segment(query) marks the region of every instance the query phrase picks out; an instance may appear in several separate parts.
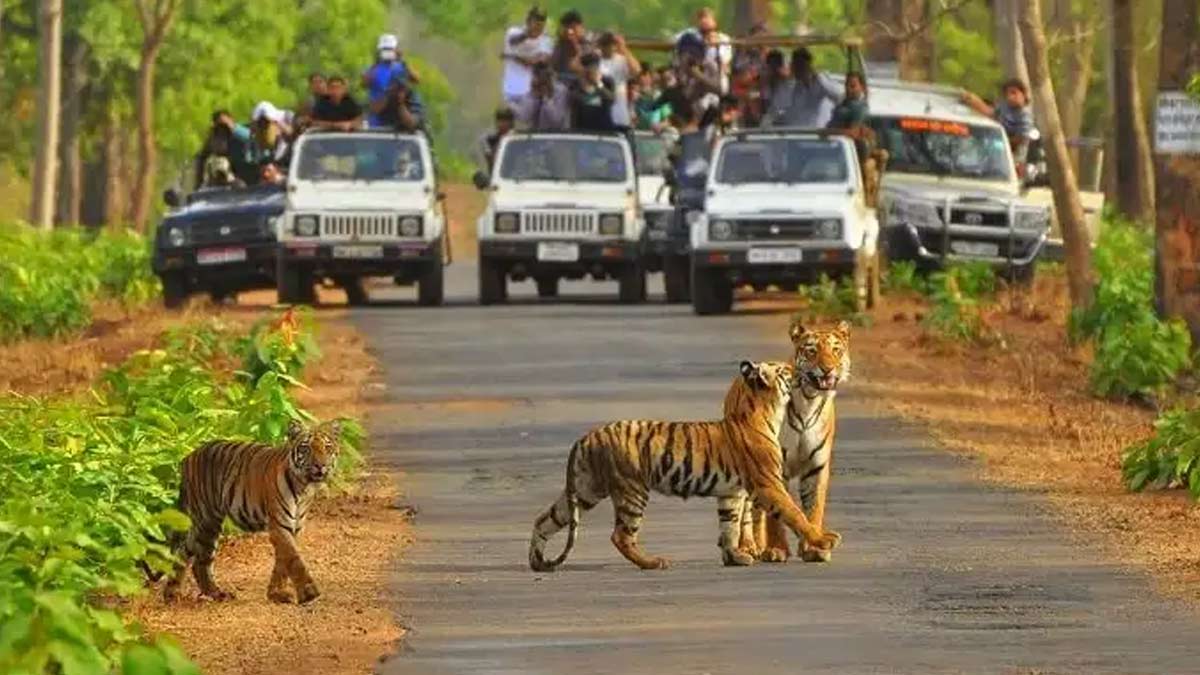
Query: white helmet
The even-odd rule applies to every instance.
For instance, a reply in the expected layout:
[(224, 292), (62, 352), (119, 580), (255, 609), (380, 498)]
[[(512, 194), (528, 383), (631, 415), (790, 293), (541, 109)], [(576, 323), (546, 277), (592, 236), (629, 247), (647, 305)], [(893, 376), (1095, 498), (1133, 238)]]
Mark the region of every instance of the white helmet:
[(395, 50), (398, 48), (398, 38), (393, 34), (384, 34), (379, 37), (376, 49), (377, 51), (386, 49)]

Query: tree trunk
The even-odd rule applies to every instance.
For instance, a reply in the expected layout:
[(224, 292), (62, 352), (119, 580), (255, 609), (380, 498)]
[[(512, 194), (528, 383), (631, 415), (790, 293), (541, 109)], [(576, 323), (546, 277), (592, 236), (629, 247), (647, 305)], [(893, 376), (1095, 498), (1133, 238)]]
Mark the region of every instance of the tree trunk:
[[(1137, 0), (1112, 0), (1114, 97), (1111, 102), (1116, 140), (1117, 192), (1117, 207), (1128, 217), (1142, 223), (1150, 223), (1154, 217), (1154, 169), (1148, 133), (1138, 81), (1137, 60), (1138, 46), (1134, 6)], [(1167, 24), (1176, 21), (1176, 17), (1171, 17), (1169, 21), (1163, 21), (1165, 33)]]
[(926, 0), (902, 0), (900, 7), (899, 22), (900, 31), (908, 37), (897, 44), (897, 57), (901, 79), (908, 81), (929, 81), (931, 77), (931, 59), (935, 52), (933, 31), (929, 24), (929, 6)]
[(1080, 12), (1074, 11), (1072, 0), (1056, 0), (1050, 27), (1062, 42), (1059, 48), (1063, 74), (1056, 92), (1060, 116), (1065, 135), (1069, 138), (1077, 138), (1082, 135), (1084, 111), (1092, 73), (1092, 61), (1094, 52), (1096, 23), (1094, 15), (1089, 15), (1087, 10)]
[(138, 165), (134, 188), (131, 219), (134, 227), (140, 232), (146, 231), (151, 209), (152, 196), (157, 170), (157, 149), (155, 145), (153, 100), (158, 44), (147, 44), (143, 46), (136, 81), (136, 108), (138, 155)]
[(38, 143), (33, 181), (33, 194), (31, 220), (36, 226), (46, 229), (52, 228), (55, 203), (56, 163), (58, 145), (61, 78), (62, 0), (40, 0), (38, 21), (39, 41)]
[(897, 20), (900, 15), (900, 0), (867, 0), (866, 9), (866, 15), (867, 25), (866, 34), (865, 57), (868, 61), (880, 63), (897, 61), (898, 45), (894, 35), (897, 25)]
[(993, 22), (993, 34), (999, 60), (1006, 78), (1016, 78), (1028, 83), (1030, 79), (1020, 28), (1018, 24), (1017, 0), (992, 0)]
[(1073, 309), (1084, 309), (1092, 303), (1093, 287), (1091, 277), (1091, 253), (1084, 213), (1080, 198), (1076, 176), (1068, 158), (1067, 146), (1060, 119), (1050, 74), (1046, 39), (1039, 0), (1018, 0), (1019, 24), (1030, 73), (1034, 104), (1040, 110), (1039, 123), (1048, 158), (1050, 177), (1056, 213), (1062, 231), (1065, 246), (1069, 293)]
[(104, 176), (103, 199), (103, 221), (106, 226), (113, 227), (123, 223), (127, 215), (125, 203), (122, 196), (128, 193), (122, 187), (128, 185), (121, 180), (125, 172), (122, 159), (127, 155), (124, 140), (124, 126), (114, 107), (110, 103), (103, 129), (103, 170)]
[[(1156, 289), (1158, 309), (1163, 316), (1184, 318), (1190, 328), (1194, 341), (1200, 340), (1200, 156), (1156, 154)], [(1195, 0), (1165, 0), (1160, 46), (1159, 92), (1182, 92), (1200, 64), (1200, 40), (1196, 34), (1197, 6)]]
[(804, 35), (810, 33), (809, 10), (809, 4), (808, 0), (793, 0), (796, 19), (793, 28), (793, 32), (797, 35)]
[(61, 224), (79, 224), (81, 220), (81, 207), (83, 195), (81, 152), (82, 109), (87, 81), (87, 57), (89, 49), (88, 44), (77, 36), (67, 39), (64, 79), (61, 129), (59, 190), (56, 221)]
[(738, 0), (734, 9), (734, 29), (736, 34), (740, 36), (747, 35), (751, 27), (759, 23), (768, 23), (771, 17), (771, 9), (769, 0)]

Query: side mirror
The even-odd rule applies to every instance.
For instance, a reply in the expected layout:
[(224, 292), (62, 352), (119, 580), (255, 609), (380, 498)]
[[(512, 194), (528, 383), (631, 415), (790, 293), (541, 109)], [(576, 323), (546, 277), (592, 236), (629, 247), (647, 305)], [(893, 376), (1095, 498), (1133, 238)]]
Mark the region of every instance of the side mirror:
[(472, 181), (475, 187), (480, 190), (487, 190), (490, 186), (490, 178), (484, 171), (476, 171), (472, 177)]
[(171, 208), (179, 208), (183, 202), (183, 198), (179, 191), (174, 188), (169, 188), (163, 192), (162, 198), (164, 203)]

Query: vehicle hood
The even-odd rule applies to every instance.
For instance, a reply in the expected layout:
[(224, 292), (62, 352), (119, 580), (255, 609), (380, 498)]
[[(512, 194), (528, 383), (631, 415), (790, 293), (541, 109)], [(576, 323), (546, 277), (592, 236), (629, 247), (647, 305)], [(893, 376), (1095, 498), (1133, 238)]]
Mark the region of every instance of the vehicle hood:
[(784, 186), (774, 186), (769, 188), (750, 188), (718, 189), (708, 196), (705, 202), (705, 210), (711, 216), (784, 214), (799, 215), (815, 215), (842, 213), (852, 204), (846, 187), (823, 188)]
[(275, 216), (283, 213), (286, 203), (285, 194), (282, 189), (272, 190), (231, 191), (228, 195), (220, 195), (211, 199), (205, 198), (196, 200), (179, 209), (166, 214), (163, 220), (163, 224), (195, 224), (235, 219), (253, 218), (263, 216)]
[(320, 183), (297, 183), (289, 196), (289, 207), (296, 211), (423, 211), (429, 206), (433, 195), (431, 188), (422, 183), (404, 183), (388, 181), (324, 181)]
[(991, 181), (957, 178), (942, 178), (926, 175), (885, 173), (882, 183), (883, 192), (887, 195), (894, 195), (901, 198), (941, 201), (948, 199), (957, 200), (964, 198), (994, 199), (1006, 202), (1011, 199), (1020, 200), (1020, 192), (1018, 184), (1001, 181)]
[(569, 187), (558, 186), (548, 187), (544, 184), (524, 183), (518, 186), (507, 184), (493, 193), (492, 201), (496, 210), (517, 209), (599, 209), (623, 211), (631, 205), (631, 196), (626, 185), (618, 185), (601, 188), (579, 184)]

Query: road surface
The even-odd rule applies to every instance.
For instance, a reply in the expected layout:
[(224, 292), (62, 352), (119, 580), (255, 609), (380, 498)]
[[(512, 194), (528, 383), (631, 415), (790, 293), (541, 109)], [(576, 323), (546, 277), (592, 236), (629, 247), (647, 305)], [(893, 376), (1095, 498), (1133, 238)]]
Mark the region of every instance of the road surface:
[[(615, 285), (566, 284), (562, 302), (537, 303), (527, 282), (508, 307), (476, 307), (474, 266), (458, 263), (448, 273), (449, 306), (437, 310), (412, 307), (410, 290), (388, 291), (398, 302), (353, 313), (384, 367), (389, 401), (369, 417), (376, 460), (405, 472), (406, 500), (416, 507), (415, 542), (396, 572), (401, 622), (411, 630), (399, 653), (380, 668), (389, 675), (491, 674), (690, 673), (1200, 673), (1200, 623), (1191, 611), (1154, 595), (1148, 578), (1100, 559), (1095, 550), (1071, 541), (1044, 514), (1036, 498), (983, 485), (973, 478), (972, 468), (891, 419), (876, 416), (857, 399), (852, 383), (842, 393), (828, 523), (845, 537), (831, 565), (787, 564), (724, 569), (717, 548), (715, 501), (652, 497), (642, 538), (645, 549), (674, 561), (669, 571), (640, 572), (610, 545), (611, 507), (603, 503), (583, 520), (579, 544), (560, 572), (535, 575), (526, 566), (531, 521), (562, 489), (566, 451), (575, 438), (595, 423), (629, 417), (688, 419), (714, 417), (739, 360), (787, 357), (785, 310), (698, 319), (684, 306), (613, 304)], [(550, 542), (552, 555), (561, 547), (561, 535)]]

